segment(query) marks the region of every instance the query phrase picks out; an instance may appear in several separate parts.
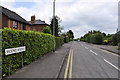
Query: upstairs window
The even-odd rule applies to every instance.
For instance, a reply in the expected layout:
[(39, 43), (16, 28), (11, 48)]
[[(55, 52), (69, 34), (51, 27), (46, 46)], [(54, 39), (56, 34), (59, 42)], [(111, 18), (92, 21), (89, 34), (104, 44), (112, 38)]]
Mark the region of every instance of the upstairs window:
[(18, 23), (15, 21), (13, 21), (13, 28), (17, 28), (18, 27)]

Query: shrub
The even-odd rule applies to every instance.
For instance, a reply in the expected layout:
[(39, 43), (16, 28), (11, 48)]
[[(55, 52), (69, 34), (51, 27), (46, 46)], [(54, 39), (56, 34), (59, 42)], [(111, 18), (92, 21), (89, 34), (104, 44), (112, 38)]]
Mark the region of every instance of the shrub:
[(42, 31), (44, 33), (46, 33), (51, 34), (51, 30), (50, 27), (44, 27)]
[(120, 34), (115, 34), (114, 36), (113, 34), (111, 41), (112, 41), (112, 45), (116, 46), (120, 41)]
[(65, 43), (68, 43), (70, 41), (69, 38), (70, 37), (65, 37), (64, 40)]
[[(5, 29), (2, 30), (2, 72), (3, 76), (7, 76), (8, 74), (8, 66), (10, 65), (11, 70), (10, 73), (13, 74), (17, 69), (21, 68), (21, 64), (22, 54), (20, 53), (16, 54), (14, 54), (6, 56), (5, 53), (5, 49), (9, 48), (13, 48), (22, 46), (26, 46), (26, 51), (24, 52), (22, 52), (23, 54), (24, 65), (29, 64), (33, 61), (40, 57), (41, 56), (53, 50), (53, 36), (49, 34), (40, 33), (40, 32), (29, 31), (13, 30), (5, 28)], [(57, 48), (62, 45), (62, 41), (60, 40), (63, 40), (57, 37), (56, 44), (56, 48)]]
[(98, 33), (94, 34), (93, 33), (90, 37), (90, 43), (97, 44), (102, 44), (102, 40), (103, 40), (102, 34)]
[(58, 48), (63, 45), (64, 42), (62, 37), (56, 37), (56, 48)]
[(103, 38), (102, 34), (98, 33), (95, 35), (95, 44), (102, 44)]
[(118, 43), (118, 50), (120, 50), (120, 43)]

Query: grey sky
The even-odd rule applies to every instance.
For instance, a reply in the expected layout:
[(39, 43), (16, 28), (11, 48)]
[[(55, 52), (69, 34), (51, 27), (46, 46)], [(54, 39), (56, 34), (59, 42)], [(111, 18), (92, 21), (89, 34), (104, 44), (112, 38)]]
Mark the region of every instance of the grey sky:
[[(70, 28), (75, 34), (75, 38), (79, 37), (85, 34), (87, 31), (92, 30), (99, 30), (103, 32), (112, 34), (115, 33), (118, 26), (118, 1), (116, 0), (100, 0), (102, 1), (94, 0), (56, 0), (56, 15), (58, 15), (62, 20), (62, 21), (61, 25), (64, 26), (64, 31), (68, 31)], [(34, 15), (36, 15), (36, 18), (39, 19), (44, 20), (48, 23), (50, 23), (50, 19), (52, 16), (52, 4), (51, 0), (29, 0), (30, 3), (22, 5), (20, 5), (22, 1), (17, 3), (15, 2), (17, 1), (13, 0), (12, 1), (12, 2), (6, 0), (4, 1), (5, 2), (1, 1), (1, 5), (16, 12), (17, 13), (27, 20), (29, 21), (31, 16)], [(27, 0), (25, 1), (27, 2), (29, 1)], [(17, 7), (16, 8), (16, 3), (17, 5)], [(30, 5), (32, 6), (27, 6)]]

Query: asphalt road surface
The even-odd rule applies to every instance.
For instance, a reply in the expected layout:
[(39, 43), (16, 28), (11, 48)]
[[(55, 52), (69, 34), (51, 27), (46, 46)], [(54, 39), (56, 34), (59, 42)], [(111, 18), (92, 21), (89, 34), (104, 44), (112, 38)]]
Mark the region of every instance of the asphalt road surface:
[(119, 60), (118, 62), (120, 56), (116, 54), (106, 51), (96, 47), (93, 45), (86, 43), (74, 41), (71, 46), (70, 50), (68, 54), (68, 56), (65, 61), (64, 65), (61, 71), (59, 79), (60, 78), (65, 78), (64, 80), (66, 80), (66, 78), (115, 78), (119, 78), (119, 75), (120, 69), (118, 65)]

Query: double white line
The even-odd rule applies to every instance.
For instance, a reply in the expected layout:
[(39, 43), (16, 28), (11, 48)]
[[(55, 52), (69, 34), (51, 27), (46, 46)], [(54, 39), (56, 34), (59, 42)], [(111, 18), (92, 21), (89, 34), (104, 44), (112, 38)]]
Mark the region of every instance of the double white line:
[[(72, 68), (73, 56), (73, 49), (71, 49), (69, 54), (66, 67), (64, 76), (64, 80), (68, 79), (66, 78), (68, 77), (70, 80), (72, 77)], [(67, 75), (69, 74), (69, 78)], [(69, 70), (69, 73), (68, 72)]]

